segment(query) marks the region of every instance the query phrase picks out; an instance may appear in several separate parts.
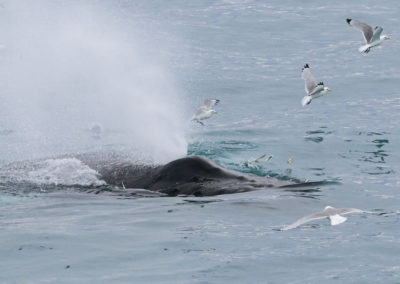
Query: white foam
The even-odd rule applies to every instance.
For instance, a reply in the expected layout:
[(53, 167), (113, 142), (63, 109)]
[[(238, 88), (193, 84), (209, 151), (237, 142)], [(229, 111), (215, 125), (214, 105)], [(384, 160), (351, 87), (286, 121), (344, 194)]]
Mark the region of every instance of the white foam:
[(60, 159), (48, 159), (37, 163), (33, 170), (27, 172), (25, 180), (36, 184), (55, 185), (70, 185), (93, 186), (105, 185), (104, 181), (98, 178), (99, 174), (94, 170), (90, 168), (79, 160), (75, 158), (64, 158)]

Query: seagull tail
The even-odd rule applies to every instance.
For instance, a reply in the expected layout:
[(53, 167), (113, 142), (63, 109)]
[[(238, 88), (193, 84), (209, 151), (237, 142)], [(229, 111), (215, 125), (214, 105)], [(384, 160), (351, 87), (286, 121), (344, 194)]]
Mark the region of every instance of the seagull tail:
[(360, 51), (358, 52), (361, 52), (368, 53), (370, 50), (370, 46), (368, 44), (366, 45), (361, 46), (358, 50)]
[(311, 103), (312, 97), (308, 95), (306, 96), (304, 96), (301, 102), (302, 106), (303, 106), (307, 105)]
[(338, 214), (334, 215), (329, 216), (330, 221), (332, 226), (337, 225), (344, 223), (347, 219), (347, 218), (342, 216)]

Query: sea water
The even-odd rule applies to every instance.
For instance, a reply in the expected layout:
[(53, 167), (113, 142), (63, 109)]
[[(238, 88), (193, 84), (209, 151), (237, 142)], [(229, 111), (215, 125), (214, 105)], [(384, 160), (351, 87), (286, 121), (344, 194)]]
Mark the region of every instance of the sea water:
[[(2, 163), (0, 201), (0, 283), (400, 283), (400, 215), (353, 214), (343, 225), (331, 226), (328, 220), (314, 221), (292, 230), (282, 232), (277, 229), (309, 214), (322, 211), (325, 206), (353, 207), (378, 213), (396, 213), (400, 208), (400, 137), (399, 132), (400, 88), (400, 5), (397, 0), (379, 1), (364, 0), (348, 1), (153, 1), (73, 2), (66, 1), (3, 1), (1, 9), (1, 106), (0, 159)], [(168, 197), (118, 198), (111, 195), (86, 193), (86, 189), (103, 186), (95, 172), (75, 159), (57, 156), (89, 152), (105, 153), (112, 150), (126, 153), (127, 157), (153, 163), (163, 163), (187, 155), (203, 155), (232, 170), (266, 176), (303, 181), (324, 181), (323, 185), (294, 189), (272, 189), (210, 197)], [(363, 55), (356, 49), (364, 44), (361, 32), (347, 25), (345, 18), (353, 18), (382, 28), (393, 39)], [(299, 101), (305, 95), (301, 69), (308, 62), (316, 79), (334, 90), (303, 108)], [(188, 121), (196, 108), (205, 98), (218, 98), (221, 102), (214, 108), (219, 112), (202, 125)], [(264, 154), (273, 158), (267, 162), (255, 163), (250, 161)], [(101, 131), (91, 131), (99, 124)]]

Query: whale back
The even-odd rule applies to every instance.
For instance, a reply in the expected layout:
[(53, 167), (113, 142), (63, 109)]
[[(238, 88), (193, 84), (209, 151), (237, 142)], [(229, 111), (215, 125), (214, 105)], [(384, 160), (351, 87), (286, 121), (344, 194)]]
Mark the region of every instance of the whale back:
[(208, 196), (243, 192), (256, 190), (264, 188), (283, 186), (293, 183), (277, 180), (272, 178), (260, 177), (249, 174), (245, 174), (228, 170), (218, 165), (209, 159), (204, 157), (196, 156), (191, 156), (175, 160), (165, 165), (139, 165), (124, 161), (119, 163), (118, 159), (112, 162), (102, 161), (98, 159), (89, 159), (86, 157), (81, 157), (85, 162), (89, 166), (97, 171), (102, 179), (108, 184), (129, 189), (144, 189), (161, 193), (166, 194), (170, 196), (183, 195)]
[(198, 156), (192, 156), (190, 157), (182, 158), (171, 162), (161, 167), (157, 172), (157, 181), (176, 182), (186, 182), (195, 180), (201, 178), (216, 178), (220, 179), (229, 178), (237, 178), (239, 175), (224, 169), (210, 160), (206, 158)]
[(206, 158), (197, 156), (192, 156), (173, 161), (157, 169), (152, 184), (149, 185), (148, 189), (161, 192), (172, 196), (177, 195), (186, 195), (205, 196), (247, 191), (252, 190), (242, 183), (250, 180), (240, 174), (235, 173), (225, 169)]

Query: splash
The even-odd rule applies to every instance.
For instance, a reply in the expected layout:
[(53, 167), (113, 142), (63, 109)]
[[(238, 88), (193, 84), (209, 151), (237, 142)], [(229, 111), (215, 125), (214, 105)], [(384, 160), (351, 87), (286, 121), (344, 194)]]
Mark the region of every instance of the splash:
[(77, 159), (73, 158), (64, 158), (62, 159), (50, 159), (36, 163), (35, 168), (27, 172), (24, 181), (36, 184), (51, 185), (63, 185), (98, 186), (103, 185), (106, 183), (98, 178), (98, 173), (81, 162)]
[[(0, 43), (3, 47), (0, 52), (0, 81), (2, 97), (2, 106), (0, 112), (1, 128), (12, 129), (15, 133), (13, 142), (0, 143), (7, 155), (24, 159), (96, 149), (102, 149), (107, 146), (129, 148), (132, 155), (138, 154), (155, 162), (164, 162), (186, 155), (187, 145), (184, 133), (185, 124), (182, 113), (181, 95), (167, 66), (165, 55), (168, 47), (151, 39), (152, 29), (143, 25), (138, 29), (134, 21), (124, 14), (123, 10), (96, 1), (92, 4), (68, 1), (4, 1), (3, 6), (0, 10)], [(95, 139), (83, 130), (91, 127), (98, 124), (103, 128), (99, 139)]]
[(17, 184), (44, 185), (56, 186), (60, 185), (65, 186), (82, 186), (86, 187), (91, 186), (100, 186), (105, 185), (104, 181), (100, 179), (98, 172), (86, 165), (76, 158), (64, 157), (66, 158), (50, 159), (28, 162), (27, 161), (12, 163), (0, 168), (0, 183), (9, 185), (12, 184)]

